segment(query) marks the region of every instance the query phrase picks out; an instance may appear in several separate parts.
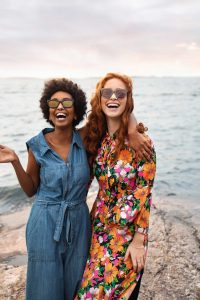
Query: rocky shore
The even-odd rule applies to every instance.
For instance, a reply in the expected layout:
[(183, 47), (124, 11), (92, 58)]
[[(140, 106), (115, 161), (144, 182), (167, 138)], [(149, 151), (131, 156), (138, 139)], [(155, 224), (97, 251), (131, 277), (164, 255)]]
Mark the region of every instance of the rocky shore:
[(150, 232), (148, 256), (144, 276), (142, 282), (139, 300), (187, 300), (195, 300), (200, 299), (200, 217), (200, 204), (188, 207), (181, 202), (177, 203), (176, 199), (172, 200), (164, 199), (156, 202), (152, 209), (151, 220), (151, 228)]
[[(175, 198), (168, 198), (164, 199), (154, 199), (154, 204), (152, 208), (148, 256), (145, 271), (142, 282), (139, 300), (200, 300), (200, 204), (192, 204), (187, 202), (187, 206), (183, 201), (179, 201)], [(1, 236), (0, 243), (0, 300), (24, 300), (26, 265), (27, 258), (26, 253), (25, 238), (25, 227), (30, 209), (30, 207), (26, 207), (14, 213), (0, 215), (0, 232)], [(89, 199), (89, 205), (92, 205), (92, 199)]]

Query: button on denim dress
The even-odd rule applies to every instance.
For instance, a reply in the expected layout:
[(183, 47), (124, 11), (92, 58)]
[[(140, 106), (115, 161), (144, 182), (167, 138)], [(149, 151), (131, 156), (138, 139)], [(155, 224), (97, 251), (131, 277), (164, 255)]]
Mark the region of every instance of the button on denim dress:
[(47, 128), (31, 139), (27, 143), (27, 147), (31, 149), (36, 160), (40, 168), (40, 182), (31, 211), (26, 230), (26, 239), (28, 254), (28, 266), (27, 275), (26, 300), (73, 300), (81, 281), (87, 257), (90, 244), (91, 232), (91, 227), (88, 208), (86, 201), (87, 190), (90, 174), (85, 150), (80, 135), (74, 130), (73, 137), (67, 161), (64, 161), (48, 144), (45, 139), (44, 134), (54, 130), (53, 128)]

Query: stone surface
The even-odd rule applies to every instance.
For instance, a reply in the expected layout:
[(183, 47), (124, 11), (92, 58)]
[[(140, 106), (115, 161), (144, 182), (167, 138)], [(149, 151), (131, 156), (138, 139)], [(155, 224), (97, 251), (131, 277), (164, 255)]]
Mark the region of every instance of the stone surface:
[[(199, 205), (188, 210), (186, 207), (167, 202), (164, 198), (163, 200), (157, 201), (152, 210), (151, 215), (150, 238), (147, 261), (140, 292), (139, 300), (145, 300), (149, 299), (156, 300), (180, 299), (189, 300), (200, 299), (200, 291), (199, 287), (200, 281), (200, 241), (199, 239), (200, 227), (198, 223), (199, 215)], [(193, 223), (192, 218), (197, 222)]]
[[(200, 209), (199, 205), (187, 207), (181, 203), (170, 201), (167, 199), (156, 199), (152, 208), (151, 215), (151, 223), (150, 227), (148, 255), (140, 292), (139, 300), (200, 300), (200, 225), (199, 221)], [(0, 300), (25, 300), (26, 257), (25, 236), (25, 226), (30, 209), (29, 207), (18, 212), (0, 216), (0, 231), (1, 235), (0, 244)], [(88, 202), (91, 208), (93, 197)]]

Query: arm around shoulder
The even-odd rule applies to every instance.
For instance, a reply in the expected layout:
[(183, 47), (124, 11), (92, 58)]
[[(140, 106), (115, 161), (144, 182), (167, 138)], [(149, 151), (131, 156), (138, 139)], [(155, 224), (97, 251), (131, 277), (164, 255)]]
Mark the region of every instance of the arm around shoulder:
[(152, 154), (152, 150), (150, 138), (145, 134), (145, 131), (147, 131), (147, 128), (141, 123), (137, 124), (137, 121), (133, 113), (132, 113), (130, 117), (128, 127), (128, 131), (129, 143), (131, 147), (135, 150), (139, 158), (142, 158), (148, 161), (150, 161), (150, 158)]
[(81, 137), (83, 141), (84, 141), (86, 134), (86, 126), (84, 126), (82, 127), (77, 129), (77, 130)]

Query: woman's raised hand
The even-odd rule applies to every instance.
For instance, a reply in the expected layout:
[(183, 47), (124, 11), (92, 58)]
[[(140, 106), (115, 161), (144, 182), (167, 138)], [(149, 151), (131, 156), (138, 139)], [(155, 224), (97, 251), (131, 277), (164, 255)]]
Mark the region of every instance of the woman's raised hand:
[(0, 146), (0, 163), (6, 163), (13, 162), (19, 159), (18, 158), (18, 157), (14, 151), (14, 150), (11, 149), (5, 146), (1, 145)]

